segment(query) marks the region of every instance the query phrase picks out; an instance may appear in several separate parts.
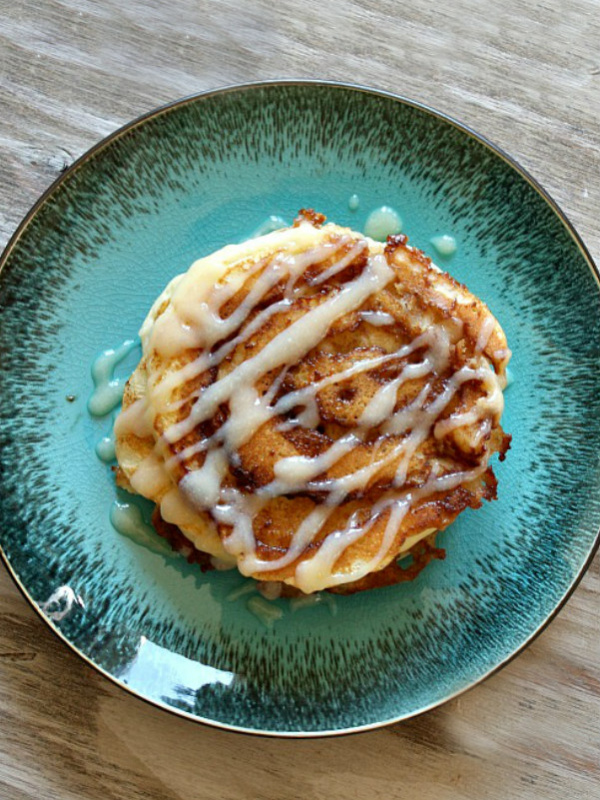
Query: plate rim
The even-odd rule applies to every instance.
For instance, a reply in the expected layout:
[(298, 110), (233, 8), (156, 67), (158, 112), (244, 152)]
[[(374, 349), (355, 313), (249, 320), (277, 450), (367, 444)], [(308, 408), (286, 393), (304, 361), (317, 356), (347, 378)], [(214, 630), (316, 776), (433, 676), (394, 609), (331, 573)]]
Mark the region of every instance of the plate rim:
[[(230, 84), (190, 94), (153, 108), (119, 127), (94, 144), (58, 175), (28, 210), (9, 239), (0, 257), (0, 274), (15, 247), (39, 211), (52, 196), (81, 167), (120, 138), (148, 121), (190, 104), (216, 96), (271, 87), (292, 86), (326, 87), (378, 96), (424, 112), (454, 127), (483, 145), (517, 172), (542, 198), (560, 220), (584, 258), (595, 280), (600, 294), (600, 271), (575, 227), (561, 207), (532, 175), (517, 161), (503, 149), (465, 123), (425, 103), (388, 90), (337, 80), (294, 78), (282, 78)], [(562, 610), (579, 585), (600, 547), (600, 527), (585, 560), (557, 603), (546, 617), (518, 648), (476, 680), (437, 701), (392, 718), (346, 728), (308, 731), (284, 731), (249, 728), (203, 717), (151, 698), (132, 688), (96, 663), (73, 643), (67, 637), (42, 610), (30, 594), (13, 567), (0, 542), (0, 561), (25, 600), (50, 630), (61, 641), (91, 669), (131, 696), (153, 707), (198, 724), (235, 733), (263, 737), (293, 739), (327, 738), (350, 735), (379, 729), (419, 716), (455, 699), (479, 685), (501, 670), (530, 646)]]

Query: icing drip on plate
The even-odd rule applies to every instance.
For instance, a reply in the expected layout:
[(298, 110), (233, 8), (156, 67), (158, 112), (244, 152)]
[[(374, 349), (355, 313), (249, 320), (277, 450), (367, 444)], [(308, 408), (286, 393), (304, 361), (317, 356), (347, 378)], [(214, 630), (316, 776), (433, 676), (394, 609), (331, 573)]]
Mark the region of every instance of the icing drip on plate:
[(94, 384), (94, 391), (88, 402), (88, 412), (94, 416), (104, 416), (118, 406), (121, 400), (126, 382), (124, 378), (114, 378), (115, 367), (135, 348), (137, 340), (128, 340), (115, 349), (108, 349), (97, 357), (92, 366), (92, 377)]

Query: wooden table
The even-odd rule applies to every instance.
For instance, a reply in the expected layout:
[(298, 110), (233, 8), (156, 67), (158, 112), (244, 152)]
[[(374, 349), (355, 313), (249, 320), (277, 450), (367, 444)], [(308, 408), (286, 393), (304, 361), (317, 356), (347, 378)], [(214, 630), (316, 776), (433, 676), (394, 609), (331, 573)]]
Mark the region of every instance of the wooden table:
[[(4, 244), (28, 208), (65, 165), (119, 125), (157, 105), (200, 90), (236, 82), (279, 77), (323, 77), (363, 83), (416, 98), (466, 122), (515, 156), (548, 190), (571, 218), (596, 260), (600, 261), (600, 13), (595, 0), (547, 0), (540, 2), (458, 0), (444, 5), (433, 0), (352, 2), (208, 0), (7, 0), (0, 4), (0, 241)], [(383, 730), (330, 740), (288, 741), (228, 734), (176, 718), (129, 696), (92, 671), (49, 632), (0, 569), (0, 797), (10, 800), (154, 799), (205, 798), (282, 800), (324, 798), (523, 799), (591, 800), (600, 796), (600, 561), (598, 557), (567, 606), (542, 636), (506, 669), (466, 695), (422, 717)]]

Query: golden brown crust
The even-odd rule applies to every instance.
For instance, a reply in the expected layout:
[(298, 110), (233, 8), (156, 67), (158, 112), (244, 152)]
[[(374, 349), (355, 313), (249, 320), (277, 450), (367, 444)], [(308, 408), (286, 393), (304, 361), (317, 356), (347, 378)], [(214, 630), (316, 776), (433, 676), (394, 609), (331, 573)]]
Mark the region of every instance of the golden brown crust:
[(310, 222), (314, 227), (319, 228), (325, 223), (327, 217), (323, 214), (318, 212), (311, 208), (306, 209), (302, 208), (294, 220), (293, 226), (296, 227), (303, 222)]

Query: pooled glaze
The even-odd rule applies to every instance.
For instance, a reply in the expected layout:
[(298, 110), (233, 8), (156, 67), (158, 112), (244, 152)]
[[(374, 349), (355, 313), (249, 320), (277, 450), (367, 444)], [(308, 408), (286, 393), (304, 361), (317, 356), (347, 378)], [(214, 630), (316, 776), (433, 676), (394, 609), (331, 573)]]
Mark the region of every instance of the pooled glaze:
[(134, 503), (115, 500), (110, 511), (110, 522), (117, 532), (160, 555), (172, 555), (172, 551), (168, 544), (157, 536), (155, 530), (144, 521), (140, 508)]
[(388, 236), (400, 233), (402, 229), (402, 221), (397, 211), (389, 206), (384, 205), (371, 212), (366, 221), (364, 228), (364, 233), (369, 237), (377, 241), (385, 241)]
[(360, 319), (376, 327), (380, 327), (394, 325), (395, 323), (394, 317), (389, 313), (382, 311), (376, 311), (364, 310), (359, 312)]
[(126, 378), (114, 378), (114, 369), (136, 346), (138, 340), (128, 340), (116, 349), (108, 349), (99, 355), (93, 363), (91, 371), (94, 387), (94, 391), (88, 402), (88, 412), (94, 416), (104, 416), (117, 407), (121, 401), (125, 385)]
[(271, 215), (253, 231), (249, 238), (251, 239), (263, 236), (270, 233), (286, 227), (288, 224), (281, 216), (275, 215)]
[(445, 257), (451, 257), (456, 251), (457, 247), (456, 240), (450, 235), (446, 234), (434, 237), (430, 241), (433, 246), (439, 254)]

